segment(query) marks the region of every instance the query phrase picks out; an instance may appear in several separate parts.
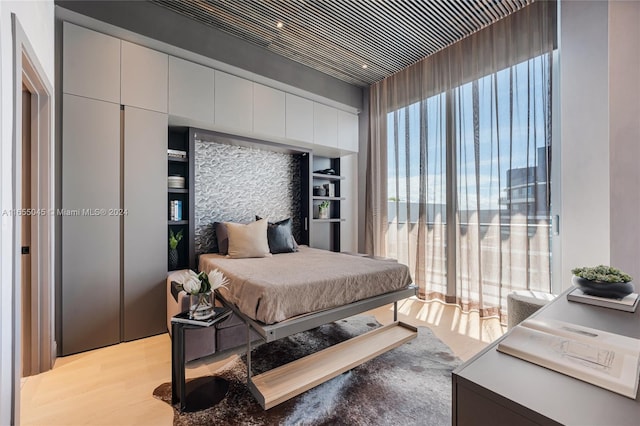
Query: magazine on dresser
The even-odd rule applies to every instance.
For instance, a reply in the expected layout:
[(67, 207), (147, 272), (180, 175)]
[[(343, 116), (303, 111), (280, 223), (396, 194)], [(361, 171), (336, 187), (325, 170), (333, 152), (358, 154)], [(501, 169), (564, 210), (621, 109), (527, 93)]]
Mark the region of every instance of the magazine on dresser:
[(557, 320), (545, 320), (527, 319), (513, 329), (498, 345), (497, 349), (501, 352), (617, 393), (635, 399), (637, 394), (640, 371), (640, 339), (620, 335)]

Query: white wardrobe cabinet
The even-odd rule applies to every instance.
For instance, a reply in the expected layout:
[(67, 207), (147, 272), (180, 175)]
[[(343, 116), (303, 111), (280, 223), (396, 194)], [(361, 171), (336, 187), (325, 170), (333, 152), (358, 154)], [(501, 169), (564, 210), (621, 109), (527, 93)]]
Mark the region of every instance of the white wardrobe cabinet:
[(122, 216), (124, 220), (123, 247), (123, 340), (127, 341), (160, 333), (166, 332), (166, 277), (168, 236), (166, 230), (167, 182), (167, 159), (168, 119), (166, 114), (130, 107), (124, 107), (124, 173), (123, 180), (124, 210)]
[(120, 342), (120, 217), (108, 214), (110, 210), (120, 207), (120, 108), (117, 104), (65, 94), (63, 98), (62, 131), (62, 232), (61, 266), (62, 270), (62, 320), (61, 353), (65, 355), (113, 344)]
[(170, 115), (191, 119), (205, 124), (214, 125), (214, 97), (215, 93), (214, 86), (214, 70), (204, 66), (175, 57), (169, 55), (168, 111)]
[(253, 83), (253, 132), (258, 135), (264, 135), (285, 138), (285, 93), (281, 91), (257, 83)]
[(167, 113), (168, 100), (168, 55), (151, 49), (122, 40), (121, 45), (121, 104)]
[(358, 134), (358, 115), (339, 110), (337, 111), (338, 127), (338, 148), (345, 151), (358, 152), (359, 147)]
[(249, 133), (253, 131), (253, 82), (225, 73), (215, 70), (215, 124), (222, 130)]
[(320, 146), (336, 148), (338, 147), (338, 110), (332, 107), (315, 102), (314, 103), (313, 125), (314, 135), (313, 143)]
[(166, 219), (167, 137), (168, 119), (166, 114), (127, 106), (122, 114), (119, 105), (65, 94), (63, 98), (62, 173), (62, 340), (61, 353), (66, 355), (161, 333), (166, 330), (166, 278), (167, 250)]
[(120, 104), (120, 40), (116, 38), (72, 24), (64, 21), (63, 26), (64, 47), (63, 52), (63, 92)]
[(314, 102), (310, 100), (294, 95), (286, 93), (286, 137), (291, 140), (309, 143), (313, 143), (314, 131), (314, 123), (313, 118), (314, 106)]

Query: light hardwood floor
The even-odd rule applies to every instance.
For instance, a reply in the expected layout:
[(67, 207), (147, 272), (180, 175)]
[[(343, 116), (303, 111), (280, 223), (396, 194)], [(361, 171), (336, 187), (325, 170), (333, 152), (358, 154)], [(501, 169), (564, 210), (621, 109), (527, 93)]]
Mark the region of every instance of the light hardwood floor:
[[(57, 359), (52, 371), (22, 379), (20, 424), (25, 425), (45, 425), (49, 426), (78, 425), (172, 425), (173, 408), (151, 396), (158, 385), (171, 380), (171, 360), (170, 339), (167, 333), (152, 337)], [(463, 360), (468, 359), (502, 334), (504, 330), (497, 319), (480, 319), (476, 313), (464, 314), (458, 308), (435, 301), (425, 302), (413, 298), (399, 303), (399, 319), (415, 326), (427, 326)], [(224, 359), (214, 360), (207, 358), (189, 363), (187, 370), (187, 378), (212, 374), (237, 358), (238, 354), (231, 354)], [(393, 306), (386, 306), (369, 312), (385, 325), (393, 320)]]

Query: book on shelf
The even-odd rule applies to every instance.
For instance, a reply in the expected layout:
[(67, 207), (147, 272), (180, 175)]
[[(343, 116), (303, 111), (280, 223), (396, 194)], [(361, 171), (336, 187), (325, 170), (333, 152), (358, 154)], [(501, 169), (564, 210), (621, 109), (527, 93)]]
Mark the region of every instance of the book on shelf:
[(172, 200), (170, 203), (170, 220), (173, 221), (178, 221), (182, 220), (182, 201), (180, 200)]
[(621, 299), (613, 298), (606, 298), (585, 294), (580, 288), (575, 288), (567, 294), (567, 298), (569, 301), (604, 307), (628, 312), (635, 312), (638, 306), (640, 299), (638, 293), (632, 293)]
[(196, 325), (204, 327), (208, 327), (225, 319), (230, 316), (232, 312), (231, 309), (224, 307), (215, 307), (213, 317), (206, 319), (193, 319), (189, 318), (189, 311), (183, 312), (172, 317), (172, 322), (176, 322), (193, 325)]
[(498, 345), (498, 351), (502, 352), (566, 375), (634, 399), (637, 393), (640, 370), (640, 339), (633, 338), (557, 320), (543, 320), (529, 319), (514, 327)]
[(187, 156), (187, 151), (169, 149), (167, 151), (169, 157), (176, 158), (186, 158)]

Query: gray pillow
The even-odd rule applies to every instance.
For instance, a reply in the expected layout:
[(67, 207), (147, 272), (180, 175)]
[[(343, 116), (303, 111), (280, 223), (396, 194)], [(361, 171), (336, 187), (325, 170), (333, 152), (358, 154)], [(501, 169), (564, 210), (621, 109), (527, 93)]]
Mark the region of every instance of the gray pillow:
[[(270, 252), (273, 254), (294, 252), (298, 251), (298, 246), (292, 234), (292, 222), (291, 217), (274, 223), (270, 222), (269, 221), (267, 231), (267, 236)], [(261, 220), (260, 216), (256, 216), (256, 220)]]
[(228, 255), (228, 250), (229, 245), (228, 232), (225, 223), (219, 222), (214, 222), (214, 227), (216, 235), (218, 246), (218, 252), (223, 255)]

